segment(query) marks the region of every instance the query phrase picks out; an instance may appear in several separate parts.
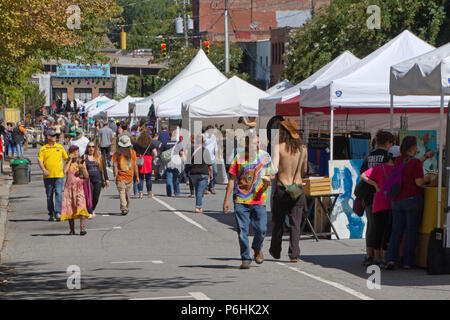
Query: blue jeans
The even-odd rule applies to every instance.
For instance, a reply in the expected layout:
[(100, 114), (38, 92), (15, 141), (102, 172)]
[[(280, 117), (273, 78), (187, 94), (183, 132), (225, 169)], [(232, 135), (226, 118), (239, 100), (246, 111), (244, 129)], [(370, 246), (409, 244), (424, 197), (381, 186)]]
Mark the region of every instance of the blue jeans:
[(208, 179), (209, 175), (199, 174), (194, 174), (190, 175), (191, 180), (195, 189), (196, 203), (196, 208), (202, 208), (202, 203), (203, 193), (206, 189), (207, 187)]
[(166, 171), (166, 190), (167, 196), (172, 196), (172, 190), (174, 190), (175, 197), (176, 195), (177, 197), (180, 193), (180, 181), (179, 177), (180, 173), (178, 169), (174, 168), (167, 168)]
[[(61, 213), (62, 202), (63, 188), (64, 178), (44, 178), (44, 185), (46, 190), (47, 200), (48, 215), (51, 216), (56, 217), (56, 215)], [(56, 197), (54, 202), (53, 195)]]
[(255, 233), (251, 248), (256, 251), (262, 249), (264, 239), (266, 235), (267, 227), (267, 213), (265, 205), (249, 205), (237, 203), (235, 205), (235, 215), (240, 248), (241, 260), (252, 261), (250, 254), (250, 250), (248, 237), (249, 229), (249, 223), (251, 222)]
[(209, 191), (210, 189), (214, 189), (216, 181), (217, 174), (218, 172), (217, 164), (215, 161), (212, 163), (213, 171), (213, 178), (210, 182), (208, 187)]
[(148, 193), (150, 193), (152, 190), (152, 182), (151, 178), (152, 176), (152, 172), (146, 174), (142, 173), (139, 173), (139, 179), (140, 179), (139, 183), (138, 188), (140, 192), (143, 192), (144, 184), (144, 179), (146, 183), (146, 188)]
[(133, 194), (136, 196), (137, 195), (139, 191), (138, 184), (136, 182), (136, 176), (137, 178), (136, 173), (133, 178)]
[(418, 233), (422, 219), (424, 204), (424, 200), (423, 196), (416, 196), (394, 202), (392, 202), (392, 230), (387, 253), (387, 262), (397, 262), (398, 258), (399, 249), (404, 233), (405, 235), (404, 256), (403, 265), (408, 266), (413, 266), (415, 263), (415, 251)]
[(19, 158), (23, 157), (23, 149), (24, 143), (18, 143), (16, 144), (17, 148), (17, 155)]

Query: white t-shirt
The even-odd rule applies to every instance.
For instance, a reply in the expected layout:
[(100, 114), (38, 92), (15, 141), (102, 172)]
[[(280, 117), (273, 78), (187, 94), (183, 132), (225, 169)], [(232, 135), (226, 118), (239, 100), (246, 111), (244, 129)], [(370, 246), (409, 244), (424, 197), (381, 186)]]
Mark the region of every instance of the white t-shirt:
[(86, 148), (90, 141), (89, 140), (89, 139), (83, 136), (81, 138), (77, 139), (72, 138), (69, 142), (68, 146), (70, 149), (70, 146), (75, 145), (79, 147), (80, 156), (83, 156), (86, 150)]
[(218, 148), (217, 143), (217, 139), (215, 135), (211, 135), (205, 142), (205, 148), (209, 151), (211, 160), (213, 162), (217, 161), (216, 160), (215, 154), (216, 154)]

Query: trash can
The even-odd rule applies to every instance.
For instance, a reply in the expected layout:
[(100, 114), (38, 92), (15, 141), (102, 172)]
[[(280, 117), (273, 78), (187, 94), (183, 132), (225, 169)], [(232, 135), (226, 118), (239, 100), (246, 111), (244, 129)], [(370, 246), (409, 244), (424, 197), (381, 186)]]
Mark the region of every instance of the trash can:
[(13, 174), (13, 183), (16, 184), (28, 184), (29, 182), (29, 161), (25, 159), (17, 159), (11, 162), (11, 166)]

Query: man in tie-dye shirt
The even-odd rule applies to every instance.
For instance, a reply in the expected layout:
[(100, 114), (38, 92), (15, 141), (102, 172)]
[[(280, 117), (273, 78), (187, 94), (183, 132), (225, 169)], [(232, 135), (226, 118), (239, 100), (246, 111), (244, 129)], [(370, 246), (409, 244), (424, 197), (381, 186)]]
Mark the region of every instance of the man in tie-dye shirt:
[(224, 201), (223, 208), (224, 213), (228, 213), (229, 209), (229, 198), (236, 184), (235, 215), (239, 240), (242, 263), (240, 269), (249, 269), (251, 261), (249, 242), (248, 238), (249, 224), (251, 221), (255, 234), (252, 245), (256, 263), (261, 264), (264, 259), (262, 251), (263, 243), (267, 228), (267, 220), (266, 201), (268, 197), (268, 187), (276, 172), (273, 166), (270, 155), (266, 152), (259, 149), (259, 138), (256, 133), (252, 133), (246, 140), (245, 153), (241, 153), (237, 154), (232, 163), (229, 170), (230, 176)]

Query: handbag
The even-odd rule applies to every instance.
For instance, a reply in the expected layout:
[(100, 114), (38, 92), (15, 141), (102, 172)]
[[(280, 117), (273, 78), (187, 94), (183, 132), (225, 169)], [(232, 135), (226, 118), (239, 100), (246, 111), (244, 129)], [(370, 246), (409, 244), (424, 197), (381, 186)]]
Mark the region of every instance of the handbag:
[(86, 207), (87, 209), (91, 209), (92, 207), (92, 194), (91, 190), (90, 181), (89, 179), (84, 179), (84, 183), (83, 186), (86, 203)]
[(144, 160), (143, 155), (145, 155), (147, 151), (150, 146), (150, 145), (149, 143), (148, 147), (147, 147), (142, 155), (138, 155), (136, 162), (137, 165), (140, 169), (144, 164)]
[(169, 163), (172, 157), (172, 152), (174, 147), (172, 147), (172, 148), (165, 151), (161, 153), (161, 154), (160, 158), (162, 163), (165, 164)]
[(300, 155), (296, 170), (293, 176), (293, 181), (291, 185), (289, 186), (283, 186), (285, 187), (285, 191), (287, 194), (291, 199), (291, 200), (296, 201), (303, 193), (303, 188), (299, 187), (298, 185), (294, 183), (295, 179), (296, 176), (301, 163), (303, 152), (303, 148), (301, 147)]
[(354, 212), (360, 217), (362, 217), (364, 213), (365, 209), (365, 205), (364, 200), (360, 198), (356, 198), (353, 203), (353, 212)]

